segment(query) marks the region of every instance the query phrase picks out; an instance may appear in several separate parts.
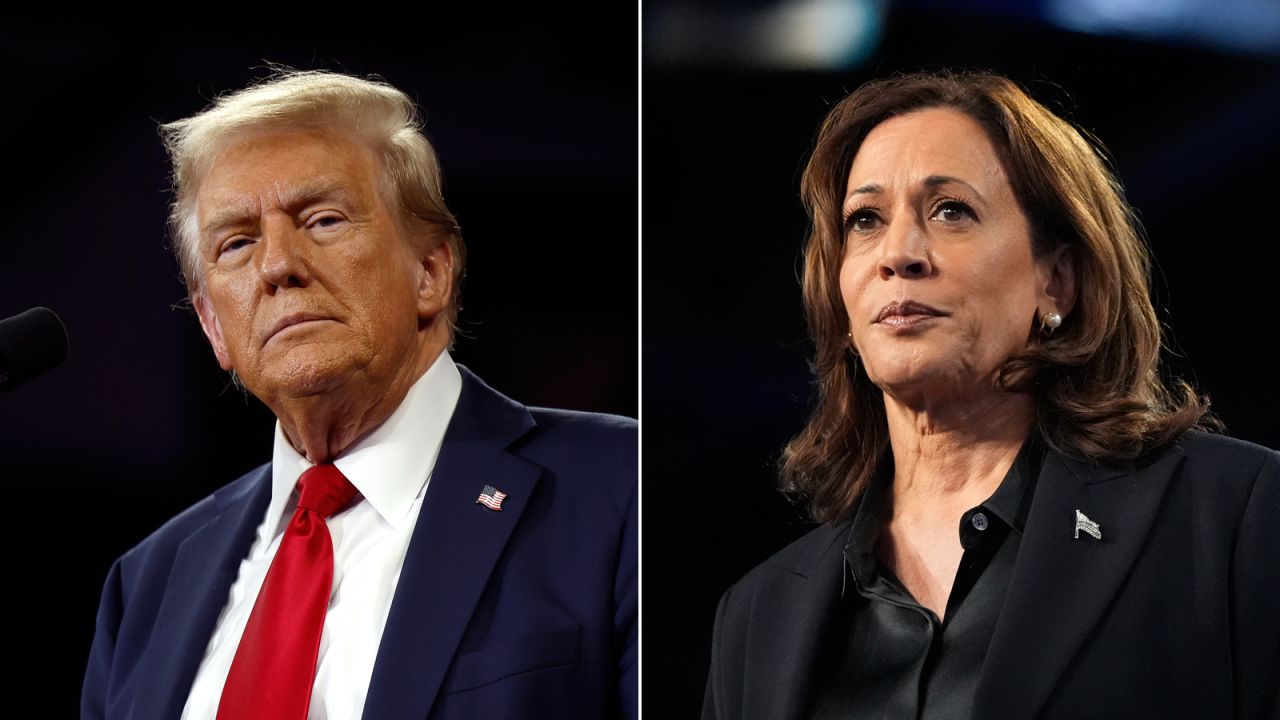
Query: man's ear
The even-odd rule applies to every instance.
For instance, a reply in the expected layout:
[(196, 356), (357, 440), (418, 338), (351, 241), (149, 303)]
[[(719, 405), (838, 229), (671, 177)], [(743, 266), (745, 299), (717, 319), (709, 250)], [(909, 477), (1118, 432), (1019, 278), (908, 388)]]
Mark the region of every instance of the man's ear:
[(1078, 281), (1075, 252), (1070, 246), (1063, 244), (1050, 253), (1042, 265), (1043, 274), (1040, 313), (1055, 312), (1065, 318), (1070, 314), (1076, 302), (1078, 293)]
[(219, 320), (203, 290), (194, 293), (192, 300), (203, 331), (209, 341), (221, 368), (226, 371), (232, 371), (232, 367)]
[(452, 302), (454, 277), (453, 271), (455, 259), (451, 245), (447, 240), (442, 239), (433, 241), (418, 259), (421, 267), (417, 292), (417, 306), (419, 320), (430, 320), (448, 311)]

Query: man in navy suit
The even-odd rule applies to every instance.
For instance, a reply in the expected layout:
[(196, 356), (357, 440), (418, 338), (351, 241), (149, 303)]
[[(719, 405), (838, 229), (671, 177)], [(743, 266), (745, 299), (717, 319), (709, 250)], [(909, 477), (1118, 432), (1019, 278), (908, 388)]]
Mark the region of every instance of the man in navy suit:
[(441, 196), (438, 164), (406, 95), (384, 84), (328, 73), (282, 73), (272, 80), (222, 98), (201, 114), (163, 127), (176, 178), (170, 226), (194, 307), (219, 363), (277, 415), (274, 458), (177, 516), (115, 562), (105, 584), (81, 702), (83, 718), (256, 718), (283, 688), (230, 693), (247, 645), (266, 647), (267, 671), (302, 658), (273, 656), (270, 628), (262, 634), (266, 589), (288, 588), (273, 563), (303, 514), (296, 488), (315, 469), (335, 467), (356, 494), (321, 523), (331, 539), (332, 586), (324, 606), (299, 718), (636, 718), (637, 653), (636, 434), (633, 420), (525, 407), (495, 392), (448, 356), (464, 255), (459, 231)]

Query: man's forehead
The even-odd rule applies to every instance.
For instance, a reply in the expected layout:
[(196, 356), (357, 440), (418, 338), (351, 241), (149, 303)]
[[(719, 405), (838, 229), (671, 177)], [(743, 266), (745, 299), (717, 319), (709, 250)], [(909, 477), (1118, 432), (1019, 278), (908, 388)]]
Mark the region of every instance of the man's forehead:
[(379, 163), (377, 156), (365, 143), (344, 133), (307, 128), (242, 131), (230, 136), (219, 143), (203, 173), (196, 194), (207, 194), (219, 190), (263, 192), (281, 186), (305, 183), (317, 178), (344, 179), (351, 185), (365, 184), (373, 179)]
[(331, 199), (354, 203), (370, 197), (378, 180), (376, 156), (359, 141), (339, 133), (305, 128), (301, 129), (267, 130), (239, 134), (225, 141), (206, 170), (195, 194), (197, 214), (202, 233), (212, 224), (225, 222), (227, 215), (259, 214), (270, 208), (289, 210), (312, 201)]
[(324, 174), (295, 180), (263, 177), (261, 182), (250, 188), (226, 186), (213, 186), (199, 194), (206, 209), (212, 211), (225, 207), (240, 207), (259, 210), (264, 204), (286, 209), (307, 201), (330, 199), (357, 201), (363, 193), (363, 185), (346, 176)]

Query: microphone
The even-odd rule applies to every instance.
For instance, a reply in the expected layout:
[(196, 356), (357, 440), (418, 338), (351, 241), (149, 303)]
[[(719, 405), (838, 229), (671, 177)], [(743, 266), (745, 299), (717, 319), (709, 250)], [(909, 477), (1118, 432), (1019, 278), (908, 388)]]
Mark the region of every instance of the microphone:
[(0, 390), (9, 390), (42, 373), (58, 366), (66, 359), (68, 351), (68, 337), (62, 321), (52, 310), (42, 307), (37, 307), (0, 321)]

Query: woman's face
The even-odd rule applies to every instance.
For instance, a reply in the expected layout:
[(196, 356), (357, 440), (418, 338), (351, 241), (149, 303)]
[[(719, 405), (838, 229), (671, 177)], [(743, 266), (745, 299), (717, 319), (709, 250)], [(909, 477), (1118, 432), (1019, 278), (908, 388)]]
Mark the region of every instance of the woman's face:
[(929, 402), (992, 392), (995, 369), (1027, 343), (1031, 328), (1045, 312), (1067, 312), (1054, 301), (1063, 285), (1062, 263), (1053, 258), (1040, 263), (1033, 257), (1028, 224), (991, 142), (977, 122), (959, 111), (941, 108), (920, 110), (886, 120), (868, 134), (851, 165), (843, 210), (845, 246), (839, 281), (853, 341), (871, 380), (892, 396)]

